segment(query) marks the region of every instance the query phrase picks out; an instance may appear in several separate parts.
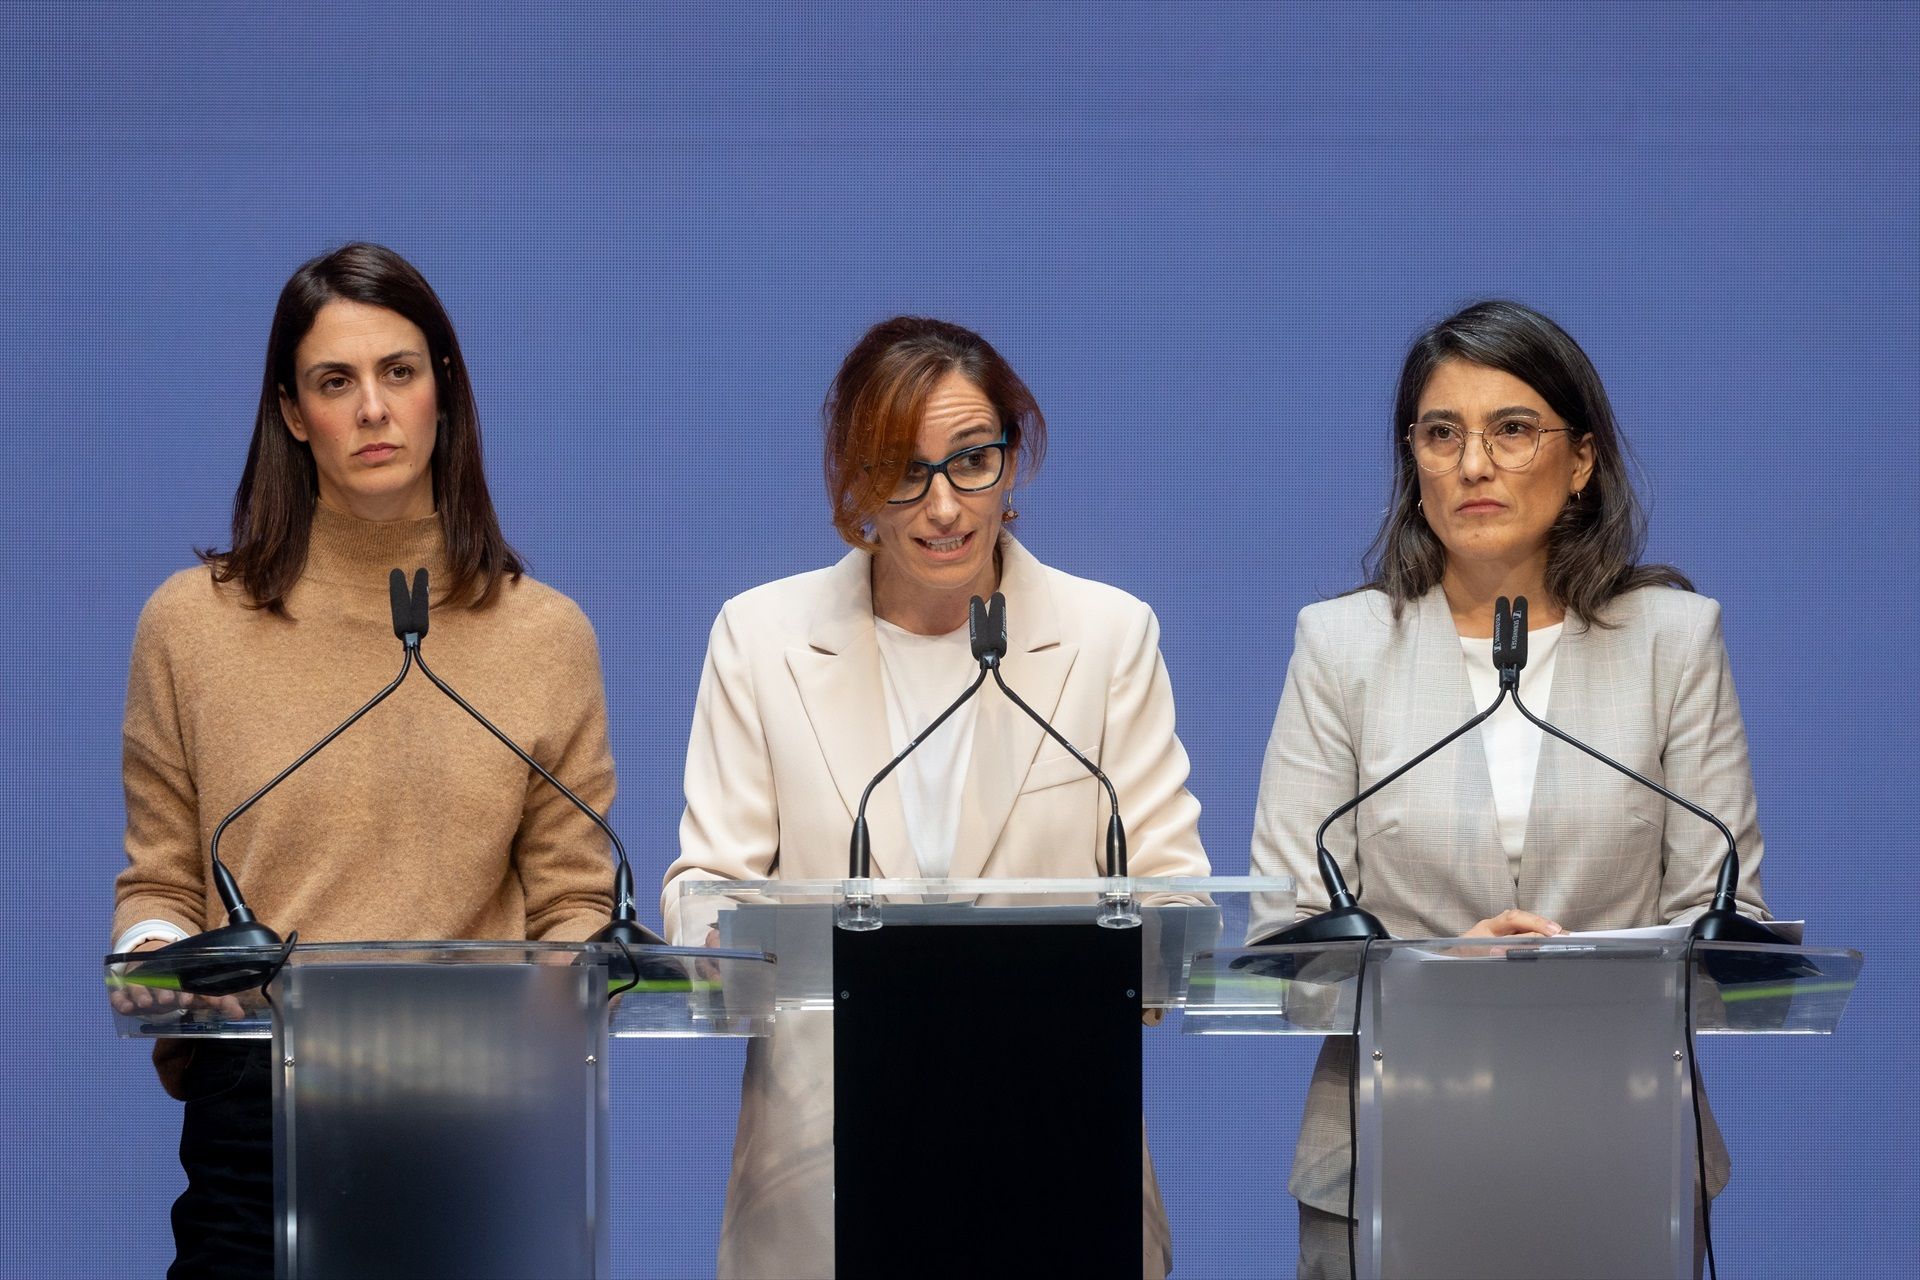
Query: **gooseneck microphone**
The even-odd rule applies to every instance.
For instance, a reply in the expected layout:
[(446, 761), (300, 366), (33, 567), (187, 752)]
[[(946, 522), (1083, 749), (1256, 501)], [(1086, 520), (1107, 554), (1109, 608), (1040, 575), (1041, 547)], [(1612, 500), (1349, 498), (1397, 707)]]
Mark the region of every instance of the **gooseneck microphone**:
[(1325, 843), (1325, 834), (1335, 821), (1491, 717), (1510, 694), (1518, 701), (1518, 681), (1527, 659), (1524, 613), (1516, 621), (1505, 596), (1496, 600), (1492, 645), (1493, 660), (1501, 685), (1494, 701), (1453, 731), (1330, 812), (1314, 834), (1318, 868), (1329, 897), (1329, 909), (1258, 940), (1253, 946), (1311, 944), (1348, 941), (1386, 940), (1391, 936), (1377, 918), (1359, 906)]
[(974, 596), (969, 605), (969, 637), (972, 654), (979, 665), (979, 673), (970, 685), (920, 733), (916, 736), (871, 779), (863, 791), (857, 807), (849, 846), (849, 879), (869, 880), (871, 872), (870, 834), (865, 815), (870, 798), (876, 787), (968, 701), (978, 693), (990, 668), (996, 668), (1006, 649), (1004, 610), (1000, 616), (997, 649), (990, 631), (990, 623), (979, 596)]
[[(429, 629), (429, 575), (424, 566), (416, 571), (409, 600), (407, 633), (403, 636), (410, 659), (417, 664), (423, 676), (534, 771), (596, 825), (609, 840), (617, 859), (614, 889), (614, 907), (611, 921), (588, 940), (623, 947), (664, 945), (664, 939), (638, 922), (633, 875), (623, 843), (606, 819), (571, 790), (460, 695), (431, 669), (420, 647)], [(393, 573), (396, 580), (401, 576), (397, 568)]]
[(1029, 717), (1107, 788), (1111, 811), (1106, 840), (1106, 875), (1123, 878), (1127, 873), (1127, 844), (1115, 789), (1106, 774), (1009, 687), (1001, 671), (1001, 662), (1009, 648), (1005, 595), (995, 591), (989, 603), (976, 595), (969, 602), (969, 636), (971, 652), (980, 668), (977, 677), (947, 708), (882, 768), (867, 785), (858, 804), (850, 840), (849, 878), (862, 880), (870, 877), (871, 863), (869, 832), (865, 814), (873, 790), (965, 703), (977, 694), (990, 673), (1009, 701)]
[[(1763, 923), (1738, 913), (1736, 902), (1739, 882), (1739, 858), (1736, 839), (1725, 823), (1712, 813), (1535, 715), (1519, 697), (1516, 669), (1512, 692), (1514, 705), (1528, 721), (1546, 733), (1574, 747), (1707, 822), (1719, 831), (1726, 845), (1709, 910), (1693, 922), (1689, 936), (1702, 942), (1779, 943), (1786, 941)], [(1523, 663), (1528, 603), (1523, 596), (1513, 601), (1512, 616)], [(1502, 691), (1509, 688), (1503, 672)], [(1503, 598), (1497, 607), (1506, 605)]]
[[(159, 948), (143, 957), (143, 963), (156, 963), (179, 975), (181, 989), (192, 994), (229, 995), (255, 988), (279, 962), (238, 961), (220, 953), (233, 948), (283, 946), (282, 937), (258, 919), (246, 903), (237, 881), (219, 856), (220, 841), (229, 826), (401, 686), (411, 669), (418, 651), (418, 635), (414, 634), (414, 611), (403, 573), (397, 567), (390, 575), (390, 606), (395, 636), (404, 642), (403, 659), (399, 673), (378, 693), (227, 814), (216, 827), (210, 840), (211, 876), (228, 918), (225, 924)], [(424, 632), (424, 619), (417, 629)]]
[[(1106, 788), (1110, 804), (1110, 816), (1107, 831), (1105, 873), (1110, 879), (1128, 875), (1126, 836), (1116, 791), (1107, 775), (1049, 722), (1008, 686), (1001, 671), (999, 659), (1007, 649), (1006, 605), (1003, 593), (995, 592), (984, 612), (988, 627), (996, 638), (998, 649), (990, 661), (983, 661), (983, 666), (991, 672), (996, 683), (1008, 700), (1032, 720)], [(976, 597), (973, 603), (977, 608), (981, 601)]]

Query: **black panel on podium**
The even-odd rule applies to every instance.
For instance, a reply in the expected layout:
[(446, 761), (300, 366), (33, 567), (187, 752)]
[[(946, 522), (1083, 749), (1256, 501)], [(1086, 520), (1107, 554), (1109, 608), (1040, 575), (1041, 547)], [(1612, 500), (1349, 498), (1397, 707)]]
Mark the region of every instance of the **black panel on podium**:
[(1138, 931), (1098, 927), (1089, 912), (1082, 923), (1022, 924), (1020, 909), (978, 912), (979, 924), (895, 925), (866, 932), (833, 931), (837, 1274), (844, 1280), (867, 1275), (1137, 1274), (1141, 1255), (1141, 943)]

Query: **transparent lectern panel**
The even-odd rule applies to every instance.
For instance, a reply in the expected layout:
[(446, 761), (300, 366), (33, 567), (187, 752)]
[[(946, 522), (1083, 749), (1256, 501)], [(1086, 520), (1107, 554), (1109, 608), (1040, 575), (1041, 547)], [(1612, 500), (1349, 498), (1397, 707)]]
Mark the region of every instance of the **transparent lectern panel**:
[[(1193, 958), (1182, 1029), (1189, 1034), (1350, 1034), (1362, 943), (1339, 943), (1286, 947), (1259, 947), (1203, 952)], [(1837, 1029), (1864, 962), (1857, 950), (1726, 943), (1695, 943), (1694, 949), (1693, 1017), (1698, 1034), (1830, 1034)], [(1476, 949), (1487, 955), (1525, 952), (1542, 956), (1595, 953), (1600, 946), (1663, 946), (1663, 955), (1677, 956), (1685, 950), (1685, 940), (1611, 942), (1600, 937), (1575, 941), (1513, 940), (1497, 945), (1456, 939), (1459, 954)], [(1430, 950), (1443, 944), (1425, 941)]]
[(610, 1033), (614, 1038), (753, 1037), (770, 1035), (773, 1027), (776, 965), (763, 953), (709, 948), (645, 947), (630, 950), (638, 974), (626, 974), (620, 956), (608, 981), (611, 999)]
[(153, 952), (112, 954), (105, 958), (103, 973), (109, 1008), (118, 1035), (123, 1038), (269, 1039), (271, 1032), (271, 1009), (258, 987), (286, 961), (286, 948), (213, 948), (190, 958), (161, 956)]
[(1831, 1034), (1837, 1029), (1864, 963), (1860, 952), (1848, 949), (1768, 946), (1732, 943), (1695, 943), (1694, 1027), (1700, 1034)]
[(1182, 1032), (1191, 1035), (1348, 1035), (1354, 1032), (1354, 1015), (1363, 943), (1316, 944), (1202, 951), (1192, 961), (1187, 998), (1183, 1007)]
[(1099, 922), (1103, 914), (1124, 916), (1140, 930), (1143, 959), (1143, 1003), (1150, 1008), (1178, 1008), (1186, 998), (1188, 969), (1193, 955), (1245, 937), (1250, 909), (1291, 916), (1294, 886), (1290, 878), (1209, 877), (1193, 878), (750, 881), (693, 880), (682, 883), (682, 936), (704, 935), (711, 925), (724, 947), (778, 956), (776, 1004), (793, 1009), (832, 1008), (832, 938), (835, 927), (849, 927), (848, 902), (861, 903), (861, 927), (923, 927), (976, 923), (1007, 925)]
[[(611, 1035), (620, 1038), (769, 1035), (774, 1006), (774, 962), (763, 953), (701, 948), (637, 947), (624, 954), (615, 946), (586, 943), (464, 941), (305, 943), (288, 948), (225, 948), (174, 964), (145, 953), (106, 956), (104, 976), (117, 1033), (124, 1038), (270, 1038), (273, 1012), (267, 997), (288, 966), (314, 963), (525, 964), (599, 966), (611, 1000)], [(196, 995), (182, 987), (199, 987), (210, 969), (239, 975), (253, 986), (224, 995)], [(637, 979), (624, 968), (629, 955), (639, 969)]]
[(606, 1275), (606, 1000), (603, 968), (556, 950), (497, 964), (469, 951), (460, 961), (360, 952), (296, 956), (275, 982), (275, 1136), (279, 1274), (288, 1280), (435, 1275), (518, 1278)]
[(1686, 943), (1585, 941), (1571, 946), (1536, 940), (1374, 942), (1368, 951), (1362, 983), (1357, 1082), (1356, 1207), (1359, 1271), (1365, 1275), (1452, 1275), (1583, 1278), (1674, 1277), (1692, 1274), (1692, 1212), (1695, 1165), (1684, 999)]

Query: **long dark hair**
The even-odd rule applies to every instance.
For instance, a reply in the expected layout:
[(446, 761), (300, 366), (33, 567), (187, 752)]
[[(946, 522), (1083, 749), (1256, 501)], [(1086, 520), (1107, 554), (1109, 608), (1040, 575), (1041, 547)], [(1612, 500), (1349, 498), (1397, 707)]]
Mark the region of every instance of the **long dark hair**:
[(834, 526), (851, 546), (872, 548), (865, 530), (909, 465), (925, 403), (935, 384), (948, 372), (958, 372), (978, 387), (993, 406), (1010, 447), (1021, 462), (1020, 479), (1031, 477), (1045, 455), (1046, 423), (1033, 394), (1010, 365), (982, 336), (957, 324), (926, 317), (898, 316), (870, 327), (845, 358), (823, 402), (825, 472)]
[(433, 495), (444, 535), (449, 569), (446, 599), (480, 605), (492, 599), (503, 577), (520, 578), (525, 562), (504, 539), (484, 476), (477, 407), (454, 327), (437, 295), (419, 271), (393, 250), (369, 243), (352, 243), (303, 263), (282, 289), (272, 320), (260, 400), (246, 464), (234, 499), (231, 549), (198, 552), (218, 582), (239, 581), (255, 607), (286, 615), (285, 600), (304, 569), (318, 488), (316, 465), (309, 445), (293, 437), (281, 410), (281, 390), (296, 388), (295, 352), (326, 303), (342, 299), (391, 310), (415, 324), (426, 337), (440, 415), (431, 461)]
[(1466, 307), (1417, 336), (1407, 354), (1396, 392), (1393, 423), (1394, 474), (1387, 512), (1364, 560), (1365, 585), (1389, 596), (1395, 616), (1441, 581), (1447, 552), (1418, 509), (1418, 473), (1405, 432), (1417, 416), (1420, 396), (1438, 365), (1453, 358), (1509, 373), (1530, 385), (1569, 426), (1569, 441), (1592, 440), (1595, 468), (1578, 501), (1567, 501), (1549, 532), (1546, 588), (1560, 605), (1593, 625), (1606, 626), (1604, 606), (1623, 593), (1653, 584), (1693, 591), (1692, 581), (1671, 565), (1638, 563), (1645, 546), (1645, 516), (1632, 485), (1626, 448), (1600, 377), (1581, 347), (1550, 318), (1518, 302), (1488, 299)]

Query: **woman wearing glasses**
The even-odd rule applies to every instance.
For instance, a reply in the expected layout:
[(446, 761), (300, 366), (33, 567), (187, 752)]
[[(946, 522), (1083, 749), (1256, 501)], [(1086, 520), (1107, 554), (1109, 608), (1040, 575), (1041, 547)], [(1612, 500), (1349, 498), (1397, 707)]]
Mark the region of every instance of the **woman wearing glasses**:
[[(1327, 813), (1493, 701), (1498, 683), (1490, 652), (1494, 599), (1524, 595), (1530, 603), (1529, 659), (1520, 690), (1531, 710), (1721, 816), (1735, 832), (1742, 855), (1741, 911), (1765, 918), (1758, 873), (1762, 849), (1744, 731), (1719, 627), (1719, 608), (1673, 567), (1640, 563), (1645, 527), (1607, 395), (1585, 352), (1549, 318), (1516, 303), (1490, 300), (1468, 307), (1417, 337), (1406, 358), (1396, 397), (1392, 494), (1360, 590), (1303, 610), (1260, 785), (1252, 852), (1254, 874), (1292, 874), (1302, 918), (1329, 905), (1315, 864), (1314, 831)], [(1629, 780), (1544, 737), (1508, 705), (1478, 730), (1397, 782), (1328, 831), (1327, 842), (1361, 903), (1396, 937), (1513, 936), (1687, 921), (1708, 906), (1724, 845), (1713, 828)], [(1347, 1276), (1350, 1040), (1329, 1037), (1313, 1076), (1289, 1189), (1300, 1202), (1300, 1276)], [(1730, 1166), (1717, 1130), (1707, 1131), (1709, 1192), (1725, 1186)]]
[[(670, 938), (699, 943), (709, 922), (682, 915), (682, 880), (845, 877), (853, 812), (869, 779), (974, 678), (967, 626), (969, 598), (1005, 593), (1011, 645), (1002, 665), (1009, 683), (1110, 774), (1128, 826), (1134, 876), (1205, 875), (1207, 867), (1153, 611), (1119, 590), (1047, 568), (1007, 532), (1015, 481), (1040, 461), (1046, 424), (1028, 388), (984, 338), (951, 323), (904, 316), (873, 327), (848, 354), (826, 398), (826, 479), (834, 526), (853, 549), (834, 566), (764, 585), (727, 603), (712, 630), (687, 757), (680, 857), (669, 870), (661, 901)], [(1105, 796), (1083, 768), (991, 689), (968, 703), (875, 791), (868, 810), (875, 877), (1064, 877), (1100, 875)], [(831, 1025), (824, 1015), (782, 1013), (775, 1037), (750, 1046), (718, 1267), (722, 1277), (831, 1275), (833, 1261)], [(1166, 1224), (1149, 1167), (1144, 1193), (1144, 1272), (1161, 1275), (1169, 1264)]]

